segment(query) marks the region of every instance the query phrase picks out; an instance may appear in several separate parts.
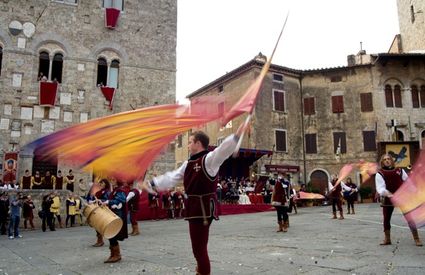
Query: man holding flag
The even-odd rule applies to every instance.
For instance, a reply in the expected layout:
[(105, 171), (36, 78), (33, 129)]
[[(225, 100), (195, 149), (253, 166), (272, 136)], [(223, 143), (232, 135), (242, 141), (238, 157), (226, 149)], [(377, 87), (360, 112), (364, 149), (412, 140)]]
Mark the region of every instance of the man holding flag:
[[(400, 168), (396, 168), (392, 156), (388, 154), (384, 154), (381, 158), (380, 163), (381, 167), (376, 175), (375, 179), (376, 189), (381, 197), (381, 205), (383, 208), (383, 222), (385, 237), (384, 241), (379, 245), (390, 245), (391, 243), (390, 228), (391, 230), (391, 218), (394, 208), (394, 206), (390, 198), (392, 198), (393, 195), (401, 186), (408, 178), (408, 176), (404, 170)], [(412, 222), (408, 222), (409, 227), (412, 233), (416, 246), (422, 246), (422, 242), (420, 241), (416, 224)]]

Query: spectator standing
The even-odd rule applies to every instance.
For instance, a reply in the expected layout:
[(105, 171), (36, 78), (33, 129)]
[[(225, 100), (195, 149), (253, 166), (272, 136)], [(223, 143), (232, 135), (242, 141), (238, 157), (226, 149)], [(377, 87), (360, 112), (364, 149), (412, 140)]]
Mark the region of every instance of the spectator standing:
[(31, 231), (35, 229), (33, 221), (34, 217), (33, 212), (33, 208), (34, 210), (35, 206), (30, 195), (24, 197), (23, 209), (24, 227), (26, 230), (27, 228), (27, 223), (28, 221), (31, 227)]
[(68, 175), (66, 177), (66, 190), (71, 191), (69, 192), (74, 192), (75, 175), (74, 177), (73, 173), (72, 168), (71, 170), (70, 168)]
[(15, 198), (13, 197), (10, 203), (10, 220), (8, 234), (10, 239), (18, 238), (22, 238), (22, 235), (19, 234), (19, 226), (21, 213), (21, 209), (23, 205), (23, 195), (20, 191)]
[(61, 170), (58, 170), (57, 174), (56, 179), (55, 189), (58, 190), (63, 190), (64, 186), (64, 178), (62, 174)]
[(67, 199), (66, 202), (66, 215), (65, 226), (67, 229), (69, 218), (70, 220), (70, 225), (72, 228), (75, 222), (76, 208), (76, 204), (75, 199), (73, 194), (71, 193)]
[(56, 191), (52, 193), (53, 195), (53, 203), (51, 206), (50, 211), (52, 214), (52, 223), (55, 224), (55, 217), (58, 221), (59, 227), (62, 228), (63, 228), (63, 226), (60, 213), (61, 211), (61, 199), (58, 193)]
[(32, 177), (29, 171), (30, 170), (25, 170), (25, 173), (23, 177), (22, 175), (20, 187), (22, 189), (30, 189), (31, 187), (31, 181)]
[(0, 225), (1, 235), (6, 235), (7, 219), (8, 219), (9, 207), (10, 202), (9, 199), (7, 192), (3, 191), (1, 191), (0, 200)]
[(51, 206), (53, 203), (53, 193), (48, 193), (43, 197), (42, 206), (42, 231), (45, 232), (46, 230), (46, 225), (49, 226), (50, 231), (55, 231), (53, 216), (50, 210)]

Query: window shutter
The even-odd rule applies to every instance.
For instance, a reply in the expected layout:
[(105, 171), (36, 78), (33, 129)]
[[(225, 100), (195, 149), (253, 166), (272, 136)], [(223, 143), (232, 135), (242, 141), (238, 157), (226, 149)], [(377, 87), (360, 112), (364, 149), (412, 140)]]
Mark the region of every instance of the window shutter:
[(316, 154), (317, 152), (317, 143), (316, 134), (307, 134), (305, 135), (306, 145), (306, 153), (309, 154)]
[(424, 108), (425, 108), (425, 85), (422, 85), (420, 91), (420, 97), (421, 107)]
[(335, 113), (342, 113), (344, 112), (343, 97), (344, 96), (332, 96), (332, 112)]
[(304, 115), (314, 115), (315, 113), (315, 98), (313, 97), (307, 97), (309, 98), (304, 98)]
[(402, 104), (401, 91), (401, 87), (399, 85), (395, 85), (394, 91), (394, 95), (395, 107), (402, 108)]
[(274, 107), (276, 111), (285, 111), (284, 106), (284, 92), (276, 91), (274, 91)]
[(385, 88), (385, 95), (386, 107), (394, 107), (393, 99), (392, 94), (392, 89), (390, 85), (386, 85)]
[(372, 93), (362, 93), (360, 94), (361, 104), (361, 111), (364, 112), (369, 112), (373, 111)]
[(414, 86), (411, 86), (412, 105), (413, 108), (419, 108), (419, 96), (418, 89), (416, 85), (412, 85)]
[(334, 153), (336, 152), (339, 144), (340, 139), (341, 141), (341, 153), (346, 153), (347, 150), (346, 145), (346, 133), (344, 132), (335, 132), (333, 133), (334, 145)]
[(223, 115), (224, 113), (224, 102), (220, 102), (218, 105), (218, 113), (219, 115)]
[(372, 151), (376, 151), (376, 140), (375, 131), (363, 131), (363, 138), (364, 150), (365, 152)]
[(282, 151), (286, 152), (287, 151), (286, 142), (286, 131), (277, 130), (275, 131), (276, 143), (276, 150), (278, 151)]

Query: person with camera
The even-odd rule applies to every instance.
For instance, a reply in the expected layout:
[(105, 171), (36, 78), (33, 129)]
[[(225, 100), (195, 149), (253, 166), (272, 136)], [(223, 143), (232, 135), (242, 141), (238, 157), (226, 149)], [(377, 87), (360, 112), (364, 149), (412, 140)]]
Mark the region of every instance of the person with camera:
[(10, 203), (10, 218), (8, 234), (10, 239), (18, 238), (22, 238), (22, 235), (19, 234), (19, 226), (21, 213), (21, 209), (23, 205), (23, 195), (20, 191), (19, 193), (18, 191), (17, 196), (13, 197)]

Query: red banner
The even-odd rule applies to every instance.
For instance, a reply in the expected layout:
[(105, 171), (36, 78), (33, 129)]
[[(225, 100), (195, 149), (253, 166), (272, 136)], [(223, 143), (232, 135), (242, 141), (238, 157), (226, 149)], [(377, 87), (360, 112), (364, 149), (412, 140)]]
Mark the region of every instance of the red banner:
[(40, 106), (49, 106), (51, 107), (55, 105), (57, 91), (58, 87), (58, 83), (56, 82), (46, 82), (40, 81), (39, 98), (39, 102)]
[(117, 24), (120, 13), (120, 11), (119, 9), (111, 8), (106, 8), (105, 11), (105, 27), (109, 29), (115, 29), (115, 28)]
[(113, 100), (115, 92), (115, 88), (107, 87), (102, 87), (100, 88), (105, 98), (105, 99), (109, 101), (109, 106), (112, 111)]
[(17, 166), (18, 156), (18, 152), (7, 152), (4, 154), (3, 173), (3, 182), (6, 184), (12, 183), (16, 183), (16, 176)]

